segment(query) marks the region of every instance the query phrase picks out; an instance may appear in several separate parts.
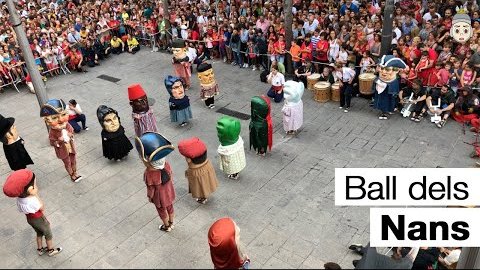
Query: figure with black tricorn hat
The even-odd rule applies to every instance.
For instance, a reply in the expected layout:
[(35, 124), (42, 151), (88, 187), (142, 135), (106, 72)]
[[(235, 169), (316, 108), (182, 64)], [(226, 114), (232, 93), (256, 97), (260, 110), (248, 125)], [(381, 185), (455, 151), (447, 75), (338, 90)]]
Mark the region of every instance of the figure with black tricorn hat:
[(125, 130), (121, 124), (119, 115), (117, 111), (111, 108), (104, 105), (100, 105), (97, 110), (97, 117), (99, 122), (102, 127), (101, 137), (102, 139), (102, 149), (104, 157), (113, 160), (119, 161), (128, 155), (128, 154), (133, 148), (131, 143), (125, 134)]
[(41, 106), (40, 115), (45, 121), (50, 128), (49, 133), (49, 137), (50, 145), (54, 147), (57, 157), (63, 161), (65, 168), (70, 176), (71, 180), (76, 183), (83, 177), (77, 174), (76, 153), (76, 149), (74, 141), (74, 131), (72, 126), (68, 123), (69, 115), (64, 101), (60, 99), (51, 99)]
[(25, 169), (27, 165), (34, 164), (31, 158), (26, 150), (24, 145), (24, 141), (19, 135), (16, 128), (15, 124), (15, 119), (11, 117), (6, 118), (0, 115), (0, 140), (3, 144), (4, 153), (10, 167), (13, 171), (21, 169)]
[(374, 99), (374, 107), (380, 111), (379, 120), (387, 120), (389, 114), (393, 114), (396, 104), (396, 99), (400, 90), (400, 81), (398, 75), (400, 69), (404, 69), (408, 66), (399, 58), (397, 58), (392, 55), (385, 55), (380, 59), (379, 68), (379, 76), (375, 79), (373, 84), (372, 89), (375, 94)]
[(174, 211), (173, 204), (176, 196), (173, 181), (172, 170), (169, 163), (166, 160), (166, 156), (170, 154), (174, 149), (174, 147), (169, 140), (160, 134), (155, 132), (147, 132), (140, 137), (136, 137), (135, 142), (136, 148), (146, 168), (144, 174), (143, 178), (147, 188), (147, 196), (149, 201), (154, 204), (161, 220), (164, 223), (158, 227), (163, 231), (168, 232), (172, 230), (174, 226)]

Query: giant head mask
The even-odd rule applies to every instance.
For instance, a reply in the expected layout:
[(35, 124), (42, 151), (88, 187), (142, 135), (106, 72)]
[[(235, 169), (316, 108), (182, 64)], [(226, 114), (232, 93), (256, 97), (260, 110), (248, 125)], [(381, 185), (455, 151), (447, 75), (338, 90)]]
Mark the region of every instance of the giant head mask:
[(167, 90), (170, 95), (171, 96), (176, 99), (181, 99), (185, 96), (183, 80), (179, 77), (171, 76), (170, 75), (165, 78), (164, 83)]
[(146, 132), (140, 137), (135, 137), (135, 145), (141, 159), (146, 167), (157, 169), (163, 169), (165, 162), (165, 157), (169, 154), (175, 149), (171, 142), (159, 133), (153, 132)]
[(1, 115), (0, 116), (0, 140), (4, 142), (8, 143), (15, 142), (18, 138), (18, 134), (15, 125), (14, 126), (15, 119), (10, 117), (6, 118)]
[(270, 105), (267, 100), (263, 98), (258, 96), (254, 96), (251, 100), (251, 114), (252, 118), (257, 118), (266, 119), (270, 112)]
[(291, 80), (285, 82), (284, 87), (284, 97), (287, 103), (295, 104), (300, 102), (303, 94), (304, 92), (304, 84), (300, 82), (296, 82)]
[(133, 84), (128, 87), (128, 95), (133, 112), (138, 113), (145, 113), (149, 111), (148, 99), (145, 92), (140, 84)]
[(237, 142), (238, 141), (241, 130), (241, 124), (239, 120), (238, 119), (227, 116), (223, 116), (217, 121), (217, 125), (216, 127), (219, 140), (222, 146), (226, 146), (231, 145)]
[(450, 31), (450, 35), (456, 42), (463, 43), (467, 42), (472, 36), (473, 34), (470, 17), (466, 14), (466, 10), (462, 9), (458, 10), (457, 8), (457, 14), (453, 17), (452, 24)]
[(104, 105), (100, 105), (97, 110), (97, 117), (100, 124), (105, 131), (111, 133), (118, 131), (121, 125), (120, 123), (120, 119), (118, 115), (118, 112), (109, 107), (108, 107)]
[(397, 79), (397, 74), (399, 73), (399, 69), (404, 69), (408, 66), (399, 58), (397, 58), (392, 55), (385, 55), (380, 59), (379, 66), (380, 67), (379, 78), (380, 80), (386, 83), (388, 83), (392, 82)]
[(172, 52), (175, 59), (180, 60), (184, 59), (187, 55), (186, 56), (187, 50), (186, 45), (184, 40), (179, 39), (172, 41)]
[(201, 63), (197, 68), (197, 74), (200, 81), (200, 84), (203, 86), (210, 86), (214, 84), (215, 83), (215, 79), (213, 71), (211, 64), (205, 63)]
[(59, 129), (57, 130), (65, 129), (68, 123), (69, 115), (66, 109), (66, 105), (64, 101), (60, 99), (50, 99), (45, 104), (41, 106), (40, 116), (44, 119), (47, 125), (54, 129)]

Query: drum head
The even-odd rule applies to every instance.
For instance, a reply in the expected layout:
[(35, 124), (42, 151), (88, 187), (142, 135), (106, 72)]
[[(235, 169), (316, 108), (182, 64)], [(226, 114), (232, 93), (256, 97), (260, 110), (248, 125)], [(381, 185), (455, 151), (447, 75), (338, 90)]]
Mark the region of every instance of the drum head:
[(328, 88), (330, 87), (330, 83), (328, 82), (318, 82), (315, 84), (315, 88), (319, 88), (323, 89), (324, 88)]

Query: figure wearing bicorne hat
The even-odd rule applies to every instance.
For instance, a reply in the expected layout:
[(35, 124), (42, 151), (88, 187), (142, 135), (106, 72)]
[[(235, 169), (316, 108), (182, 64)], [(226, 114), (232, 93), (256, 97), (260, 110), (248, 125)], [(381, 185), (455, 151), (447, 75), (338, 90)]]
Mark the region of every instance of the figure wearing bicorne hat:
[(102, 139), (102, 149), (104, 157), (118, 161), (127, 156), (130, 151), (133, 147), (129, 139), (125, 136), (125, 131), (122, 125), (121, 126), (120, 118), (117, 111), (111, 108), (104, 105), (100, 105), (97, 110), (97, 117), (99, 122), (102, 127), (101, 137)]
[(205, 62), (200, 64), (197, 68), (197, 75), (200, 81), (201, 90), (200, 95), (201, 99), (204, 100), (206, 106), (212, 109), (215, 107), (214, 102), (214, 97), (219, 94), (219, 88), (214, 76), (212, 65)]
[(217, 150), (220, 158), (220, 169), (231, 179), (238, 179), (240, 172), (245, 168), (246, 164), (244, 145), (244, 141), (240, 135), (241, 129), (241, 124), (239, 120), (235, 118), (227, 116), (222, 116), (217, 122), (217, 133), (220, 143)]
[(273, 128), (271, 116), (271, 107), (270, 100), (264, 96), (260, 97), (256, 96), (251, 99), (251, 121), (249, 126), (250, 136), (250, 149), (253, 147), (257, 152), (258, 155), (265, 156), (267, 148), (271, 151), (273, 140)]
[(215, 171), (211, 162), (207, 157), (207, 149), (205, 143), (196, 137), (180, 141), (178, 145), (178, 149), (181, 155), (185, 157), (189, 168), (185, 171), (185, 175), (188, 181), (189, 191), (196, 200), (196, 201), (204, 205), (207, 201), (207, 198), (217, 189), (218, 183)]
[(173, 229), (174, 217), (174, 211), (173, 204), (176, 196), (173, 184), (173, 180), (172, 171), (170, 165), (166, 160), (166, 156), (170, 154), (174, 149), (174, 147), (169, 140), (160, 134), (155, 132), (147, 132), (135, 139), (135, 145), (140, 157), (146, 168), (144, 174), (144, 181), (147, 187), (147, 196), (149, 201), (154, 204), (161, 220), (162, 220), (163, 224), (159, 226), (160, 230), (168, 232)]
[(398, 75), (400, 69), (404, 69), (408, 66), (399, 58), (397, 58), (392, 55), (385, 55), (380, 59), (379, 68), (379, 73), (378, 77), (374, 81), (373, 85), (374, 99), (374, 108), (378, 109), (381, 112), (379, 118), (380, 120), (384, 120), (388, 119), (388, 115), (393, 113), (394, 109), (396, 105), (396, 98), (400, 90), (400, 81), (397, 75)]
[(183, 80), (179, 77), (171, 76), (167, 76), (164, 81), (166, 89), (170, 95), (169, 101), (170, 115), (171, 122), (178, 123), (183, 127), (187, 125), (189, 120), (193, 117), (192, 114), (189, 101), (189, 97), (185, 93), (185, 85)]
[(140, 84), (133, 84), (128, 87), (128, 95), (132, 109), (132, 117), (134, 121), (134, 127), (136, 136), (140, 136), (146, 132), (156, 132), (157, 128), (156, 119), (154, 115), (153, 110), (149, 107), (147, 95)]
[(27, 168), (27, 165), (34, 164), (31, 158), (26, 150), (24, 145), (24, 141), (18, 134), (16, 127), (14, 123), (15, 119), (10, 117), (5, 119), (1, 114), (0, 116), (0, 140), (3, 144), (4, 153), (10, 167), (13, 171)]
[(50, 145), (54, 147), (57, 157), (63, 161), (66, 170), (70, 176), (71, 180), (76, 183), (80, 181), (82, 177), (77, 174), (76, 153), (76, 149), (74, 141), (74, 131), (72, 127), (68, 122), (69, 115), (64, 101), (60, 99), (49, 99), (47, 103), (41, 106), (40, 115), (45, 120), (46, 124), (50, 127), (49, 134)]
[[(46, 254), (51, 257), (56, 255), (63, 250), (61, 247), (54, 248), (52, 231), (51, 230), (50, 223), (44, 215), (44, 205), (39, 196), (37, 182), (35, 175), (30, 169), (21, 169), (16, 171), (15, 171), (8, 176), (3, 186), (3, 191), (6, 196), (17, 199), (16, 203), (18, 211), (26, 215), (27, 223), (35, 230), (36, 234), (37, 252), (39, 256)], [(43, 247), (43, 237), (45, 240), (47, 247)]]
[(284, 97), (285, 101), (282, 109), (283, 117), (283, 126), (286, 132), (288, 136), (296, 133), (298, 129), (300, 129), (303, 124), (303, 103), (302, 98), (304, 91), (304, 84), (300, 82), (291, 81), (287, 81), (284, 86)]
[(187, 54), (187, 49), (185, 41), (180, 39), (172, 41), (172, 47), (173, 57), (172, 62), (176, 76), (182, 78), (184, 81), (186, 90), (190, 89), (191, 83), (190, 85), (191, 70), (190, 66), (191, 66), (190, 60)]

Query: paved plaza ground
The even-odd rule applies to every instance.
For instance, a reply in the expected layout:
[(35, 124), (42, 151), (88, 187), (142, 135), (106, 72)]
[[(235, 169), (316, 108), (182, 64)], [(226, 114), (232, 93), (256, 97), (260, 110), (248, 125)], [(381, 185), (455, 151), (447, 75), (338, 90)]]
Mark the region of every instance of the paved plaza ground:
[[(272, 104), (274, 128), (274, 148), (264, 159), (248, 149), (248, 121), (242, 121), (242, 137), (246, 143), (247, 165), (239, 180), (226, 179), (218, 168), (216, 121), (221, 115), (216, 110), (223, 107), (250, 115), (250, 97), (266, 93), (267, 85), (259, 81), (259, 72), (235, 67), (219, 62), (213, 64), (220, 91), (215, 110), (209, 110), (199, 98), (199, 84), (194, 72), (192, 79), (192, 89), (188, 91), (195, 119), (183, 129), (169, 122), (168, 95), (163, 84), (163, 78), (173, 72), (170, 55), (144, 50), (135, 55), (123, 55), (112, 57), (87, 73), (60, 76), (47, 81), (49, 98), (76, 99), (85, 112), (90, 130), (81, 132), (76, 138), (79, 173), (85, 177), (80, 183), (73, 184), (48, 142), (46, 128), (39, 114), (37, 99), (24, 88), (18, 93), (11, 89), (0, 95), (0, 114), (15, 117), (17, 127), (35, 164), (30, 167), (37, 175), (41, 196), (46, 204), (46, 214), (52, 225), (55, 243), (65, 249), (57, 257), (38, 256), (35, 251), (34, 232), (16, 208), (14, 199), (0, 195), (0, 268), (212, 268), (207, 239), (208, 228), (218, 217), (231, 216), (241, 228), (241, 240), (252, 261), (251, 268), (321, 268), (325, 262), (332, 261), (350, 269), (352, 259), (358, 258), (347, 249), (352, 242), (366, 243), (369, 238), (369, 209), (365, 207), (335, 207), (334, 202), (334, 169), (345, 167), (471, 167), (475, 162), (467, 156), (473, 148), (462, 142), (474, 140), (469, 130), (464, 134), (460, 125), (450, 120), (442, 130), (425, 120), (419, 124), (396, 115), (387, 121), (380, 121), (365, 99), (355, 98), (350, 112), (346, 114), (333, 102), (322, 104), (315, 102), (310, 91), (304, 93), (304, 127), (296, 137), (286, 137), (282, 127), (281, 104)], [(206, 142), (210, 159), (216, 168), (220, 186), (206, 205), (197, 204), (189, 194), (184, 172), (187, 166), (184, 158), (176, 151), (167, 157), (172, 166), (177, 199), (175, 203), (176, 228), (168, 233), (157, 230), (160, 220), (153, 205), (148, 202), (142, 176), (144, 167), (134, 150), (124, 162), (111, 162), (102, 156), (100, 132), (101, 128), (96, 117), (96, 108), (103, 103), (118, 110), (128, 136), (133, 140), (133, 124), (126, 88), (133, 83), (141, 83), (149, 96), (155, 100), (153, 107), (159, 130), (176, 145), (180, 139), (197, 136)], [(1, 150), (0, 155), (0, 177), (2, 185), (10, 170)], [(103, 74), (121, 79), (116, 84), (96, 77)]]

